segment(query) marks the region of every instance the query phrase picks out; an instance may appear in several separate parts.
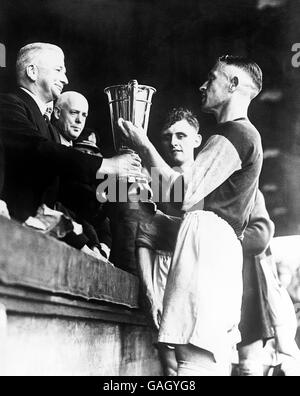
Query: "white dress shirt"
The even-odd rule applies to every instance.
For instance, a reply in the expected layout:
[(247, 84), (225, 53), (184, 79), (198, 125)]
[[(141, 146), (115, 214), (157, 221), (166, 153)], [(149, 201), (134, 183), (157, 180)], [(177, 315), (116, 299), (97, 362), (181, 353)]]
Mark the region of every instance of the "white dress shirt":
[(62, 145), (69, 147), (73, 147), (73, 143), (72, 141), (68, 141), (60, 132), (59, 136), (60, 134), (60, 140)]

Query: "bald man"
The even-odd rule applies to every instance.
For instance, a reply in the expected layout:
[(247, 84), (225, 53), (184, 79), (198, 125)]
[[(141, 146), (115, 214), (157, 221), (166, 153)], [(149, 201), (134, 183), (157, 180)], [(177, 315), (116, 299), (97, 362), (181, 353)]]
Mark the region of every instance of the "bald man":
[(77, 92), (73, 91), (68, 91), (61, 94), (55, 104), (53, 112), (53, 122), (60, 134), (61, 144), (72, 147), (75, 140), (77, 140), (84, 128), (88, 114), (89, 109), (89, 105), (87, 99), (81, 94)]
[[(109, 223), (102, 205), (97, 201), (96, 196), (92, 187), (82, 183), (78, 183), (77, 178), (67, 178), (61, 177), (58, 199), (77, 215), (76, 220), (84, 223), (86, 233), (93, 245), (97, 247), (103, 256), (108, 260), (111, 246), (111, 237)], [(80, 93), (73, 91), (66, 91), (59, 96), (53, 108), (52, 122), (59, 133), (61, 144), (68, 147), (73, 147), (73, 143), (79, 138), (85, 126), (88, 115), (89, 105), (87, 99)]]

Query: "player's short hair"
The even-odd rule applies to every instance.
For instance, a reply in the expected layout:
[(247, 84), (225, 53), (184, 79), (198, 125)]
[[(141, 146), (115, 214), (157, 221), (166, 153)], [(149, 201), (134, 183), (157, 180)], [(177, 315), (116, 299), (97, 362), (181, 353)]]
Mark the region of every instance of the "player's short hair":
[(220, 62), (227, 65), (231, 65), (241, 69), (248, 74), (257, 90), (257, 94), (262, 90), (263, 78), (262, 70), (261, 69), (256, 62), (246, 57), (240, 56), (226, 55), (224, 55), (219, 58), (218, 57), (218, 62)]
[(163, 125), (162, 132), (168, 129), (169, 128), (178, 121), (185, 120), (195, 129), (198, 134), (199, 130), (199, 123), (196, 117), (190, 110), (180, 107), (178, 108), (173, 108), (167, 115), (167, 116)]

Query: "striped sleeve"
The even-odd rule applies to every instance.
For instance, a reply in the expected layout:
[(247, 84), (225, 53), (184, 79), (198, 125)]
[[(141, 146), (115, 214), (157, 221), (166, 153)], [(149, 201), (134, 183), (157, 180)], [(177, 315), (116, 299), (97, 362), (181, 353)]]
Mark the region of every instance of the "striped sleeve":
[(208, 195), (227, 180), (233, 173), (241, 169), (242, 165), (242, 160), (236, 146), (226, 137), (222, 135), (213, 135), (207, 142), (196, 158), (196, 159), (192, 167), (188, 171), (184, 173), (185, 191), (185, 195), (182, 209), (185, 211), (191, 210), (197, 203)]

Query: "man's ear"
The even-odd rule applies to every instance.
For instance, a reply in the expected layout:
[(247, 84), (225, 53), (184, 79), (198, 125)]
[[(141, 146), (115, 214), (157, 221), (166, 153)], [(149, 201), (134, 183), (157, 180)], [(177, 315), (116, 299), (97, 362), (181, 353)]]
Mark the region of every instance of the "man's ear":
[(201, 144), (202, 140), (202, 136), (199, 134), (197, 134), (195, 140), (195, 147), (193, 148), (198, 148)]
[(229, 88), (230, 92), (234, 92), (237, 87), (239, 83), (239, 78), (236, 76), (232, 78), (231, 81), (230, 86)]
[(38, 69), (36, 65), (32, 64), (33, 65), (28, 65), (26, 68), (26, 74), (29, 79), (33, 82), (35, 82), (37, 80), (38, 74)]
[(61, 112), (61, 109), (55, 106), (53, 110), (53, 115), (56, 120), (59, 120)]

